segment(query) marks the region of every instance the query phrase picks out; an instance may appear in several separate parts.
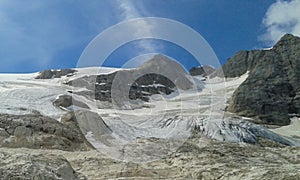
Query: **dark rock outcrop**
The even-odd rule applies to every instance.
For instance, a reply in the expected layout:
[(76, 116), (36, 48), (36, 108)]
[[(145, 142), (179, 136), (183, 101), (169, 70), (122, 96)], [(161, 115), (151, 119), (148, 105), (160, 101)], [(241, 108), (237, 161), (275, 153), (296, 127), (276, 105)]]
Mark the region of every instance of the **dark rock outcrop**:
[(57, 149), (70, 151), (81, 150), (86, 150), (91, 148), (78, 126), (75, 120), (71, 123), (67, 124), (63, 124), (55, 120), (38, 114), (34, 115), (16, 115), (0, 114), (0, 147), (18, 148), (23, 147), (35, 149)]
[(63, 76), (70, 76), (74, 75), (75, 71), (76, 73), (77, 71), (73, 69), (60, 69), (58, 70), (47, 70), (40, 72), (38, 76), (37, 75), (36, 79), (46, 79), (61, 78)]
[(227, 78), (238, 77), (244, 74), (248, 71), (252, 71), (256, 66), (257, 62), (258, 61), (264, 57), (267, 51), (263, 50), (253, 50), (251, 51), (240, 51), (236, 53), (233, 57), (228, 59), (224, 65), (213, 73), (212, 76), (216, 76), (223, 77)]
[(224, 75), (227, 77), (237, 77), (249, 70), (249, 76), (238, 88), (234, 93), (227, 110), (243, 116), (253, 117), (257, 119), (257, 123), (280, 125), (286, 125), (290, 123), (289, 114), (300, 114), (300, 43), (300, 38), (289, 34), (287, 34), (281, 38), (277, 44), (271, 50), (251, 51), (240, 52), (228, 61), (223, 67)]
[(189, 70), (190, 75), (192, 76), (196, 76), (200, 75), (203, 76), (207, 76), (213, 73), (214, 71), (215, 73), (215, 69), (212, 67), (207, 65), (203, 65), (205, 66), (193, 67)]
[(138, 68), (127, 70), (121, 70), (113, 73), (88, 76), (76, 79), (67, 83), (69, 85), (76, 87), (85, 87), (90, 91), (72, 92), (93, 99), (104, 101), (115, 102), (116, 104), (121, 106), (129, 100), (133, 100), (140, 99), (144, 101), (148, 101), (150, 96), (154, 94), (171, 94), (176, 88), (186, 90), (192, 88), (194, 85), (189, 78), (185, 70), (178, 63), (167, 58), (158, 54)]

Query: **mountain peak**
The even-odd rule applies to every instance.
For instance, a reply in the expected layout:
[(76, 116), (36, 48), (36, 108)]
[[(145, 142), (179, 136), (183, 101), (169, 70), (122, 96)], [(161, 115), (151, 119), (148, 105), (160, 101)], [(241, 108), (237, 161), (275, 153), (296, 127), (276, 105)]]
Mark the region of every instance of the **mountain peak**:
[(157, 54), (153, 56), (153, 59), (170, 59), (168, 58), (162, 54)]
[(285, 35), (281, 37), (279, 41), (275, 44), (274, 48), (276, 48), (289, 45), (299, 44), (300, 42), (300, 37), (290, 34), (285, 34)]
[(166, 56), (165, 56), (161, 54), (157, 54), (155, 55), (148, 61), (146, 62), (154, 62), (152, 61), (157, 62), (165, 62), (163, 61), (168, 62), (170, 61), (173, 62), (173, 60), (172, 60)]
[(294, 35), (289, 33), (288, 33), (284, 35), (279, 39), (282, 40), (286, 40), (296, 38), (300, 38)]
[(170, 67), (171, 67), (174, 69), (172, 70), (177, 69), (179, 71), (186, 73), (186, 72), (182, 65), (177, 62), (178, 61), (173, 60), (168, 57), (161, 54), (156, 54), (158, 55), (155, 55), (150, 59), (140, 66), (139, 68), (147, 68), (152, 67), (154, 69), (162, 69), (160, 70), (164, 71)]

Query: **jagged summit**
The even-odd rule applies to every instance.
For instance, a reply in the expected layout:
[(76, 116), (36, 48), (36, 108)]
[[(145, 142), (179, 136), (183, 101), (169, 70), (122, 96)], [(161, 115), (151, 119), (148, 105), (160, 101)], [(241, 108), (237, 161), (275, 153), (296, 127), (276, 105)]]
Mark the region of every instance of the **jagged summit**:
[(279, 41), (274, 45), (274, 49), (275, 48), (283, 46), (287, 46), (299, 44), (300, 40), (300, 37), (290, 34), (285, 34), (285, 35), (281, 37)]
[[(284, 54), (289, 54), (290, 52), (296, 52), (299, 50), (300, 46), (300, 38), (291, 34), (286, 34), (275, 44), (273, 48), (266, 50), (249, 50), (251, 51), (242, 50), (236, 53), (233, 57), (229, 58), (223, 66), (214, 73), (214, 75), (219, 76), (223, 76), (227, 78), (238, 77), (244, 74), (248, 71), (252, 71), (260, 61), (261, 61), (266, 58), (264, 57), (269, 57), (273, 58), (275, 53), (278, 53), (284, 56), (286, 55)], [(286, 57), (285, 57), (281, 60), (287, 60), (290, 58)], [(294, 57), (293, 53), (290, 55)]]
[(215, 70), (212, 66), (208, 65), (202, 65), (204, 66), (192, 67), (189, 71), (190, 75), (192, 76), (196, 76), (200, 75), (203, 76), (207, 76), (213, 73)]

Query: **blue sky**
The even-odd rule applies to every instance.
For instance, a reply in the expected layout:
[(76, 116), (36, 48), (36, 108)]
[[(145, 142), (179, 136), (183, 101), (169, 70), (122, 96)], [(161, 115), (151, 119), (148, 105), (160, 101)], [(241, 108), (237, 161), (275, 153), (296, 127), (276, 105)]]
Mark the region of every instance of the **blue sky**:
[[(1, 61), (0, 72), (33, 72), (45, 69), (50, 69), (76, 67), (78, 59), (85, 48), (93, 38), (106, 29), (122, 21), (142, 17), (156, 17), (169, 18), (186, 24), (202, 35), (211, 46), (222, 64), (237, 51), (268, 47), (272, 46), (284, 33), (288, 32), (300, 35), (300, 0), (285, 1), (265, 0), (253, 0), (249, 1), (233, 0), (109, 0), (53, 0), (49, 1), (31, 0), (24, 1), (20, 0), (0, 0), (0, 55)], [(182, 48), (175, 44), (161, 40), (154, 40), (146, 39), (132, 42), (122, 46), (109, 56), (103, 65), (107, 66), (122, 67), (126, 61), (137, 56), (149, 53), (161, 53), (176, 59), (188, 69), (199, 64), (191, 54)], [(145, 30), (148, 28), (144, 26), (138, 30)]]

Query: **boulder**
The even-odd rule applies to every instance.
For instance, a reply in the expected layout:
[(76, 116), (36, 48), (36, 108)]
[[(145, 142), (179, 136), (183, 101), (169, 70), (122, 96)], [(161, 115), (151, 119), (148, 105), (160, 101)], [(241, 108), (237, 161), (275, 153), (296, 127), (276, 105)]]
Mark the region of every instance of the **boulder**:
[[(39, 114), (31, 115), (16, 115), (0, 114), (0, 147), (4, 147), (17, 148), (23, 147), (37, 149), (43, 148), (50, 149), (57, 149), (70, 151), (83, 150), (87, 150), (91, 148), (78, 126), (72, 126), (71, 123), (67, 124), (60, 123), (56, 120), (43, 116)], [(76, 122), (72, 122), (72, 124), (76, 124)]]
[(40, 180), (72, 180), (87, 179), (83, 177), (79, 178), (79, 176), (73, 169), (68, 161), (62, 156), (51, 154), (44, 155), (42, 154), (30, 154), (25, 152), (21, 153), (16, 153), (12, 152), (0, 152), (1, 161), (0, 162), (0, 175), (1, 179), (18, 180), (25, 180), (29, 179)]
[(65, 95), (60, 95), (53, 101), (53, 105), (57, 106), (58, 107), (68, 108), (73, 105), (74, 106), (80, 107), (81, 108), (90, 109), (88, 105), (82, 102), (77, 100), (71, 96), (69, 95), (63, 94)]

